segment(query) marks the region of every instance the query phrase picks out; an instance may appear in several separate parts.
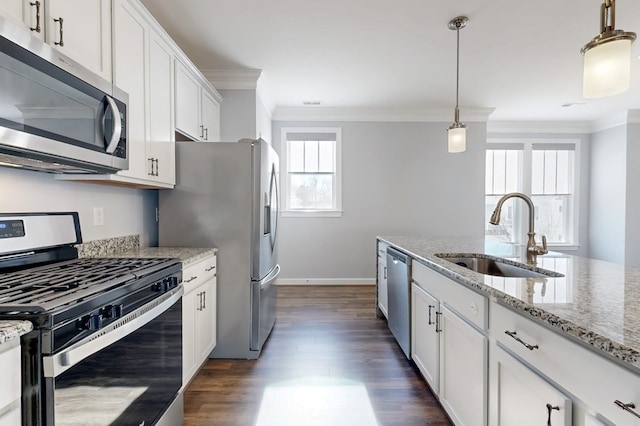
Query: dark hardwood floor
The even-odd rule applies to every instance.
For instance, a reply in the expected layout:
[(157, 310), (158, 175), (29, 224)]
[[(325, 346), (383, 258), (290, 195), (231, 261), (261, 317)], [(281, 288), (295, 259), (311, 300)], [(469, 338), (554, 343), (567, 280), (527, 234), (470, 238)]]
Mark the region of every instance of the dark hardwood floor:
[(185, 425), (258, 425), (319, 425), (326, 426), (347, 425), (351, 426), (386, 425), (450, 425), (448, 418), (415, 368), (405, 358), (388, 329), (385, 321), (375, 316), (375, 290), (373, 286), (279, 286), (277, 322), (259, 360), (208, 360), (185, 392)]

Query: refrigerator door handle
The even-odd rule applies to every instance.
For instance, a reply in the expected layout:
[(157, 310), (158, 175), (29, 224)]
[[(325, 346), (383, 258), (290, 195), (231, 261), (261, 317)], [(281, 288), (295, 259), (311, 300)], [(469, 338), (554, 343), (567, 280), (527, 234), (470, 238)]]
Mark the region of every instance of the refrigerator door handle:
[[(280, 207), (279, 200), (279, 196), (276, 171), (274, 163), (272, 167), (270, 195), (271, 195), (271, 203), (270, 220), (272, 219), (271, 215), (275, 214), (275, 223), (272, 230), (271, 241), (271, 245), (273, 251), (275, 248), (277, 238), (279, 217), (279, 211)], [(275, 213), (273, 210), (273, 206), (275, 200)]]
[(266, 277), (259, 281), (259, 285), (260, 289), (262, 289), (272, 284), (276, 279), (279, 275), (281, 268), (279, 264), (277, 264), (270, 272)]

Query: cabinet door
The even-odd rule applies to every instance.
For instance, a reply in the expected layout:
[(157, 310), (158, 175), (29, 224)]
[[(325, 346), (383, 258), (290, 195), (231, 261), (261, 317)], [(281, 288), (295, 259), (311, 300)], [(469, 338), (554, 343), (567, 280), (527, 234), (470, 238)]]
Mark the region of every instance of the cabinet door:
[(199, 288), (198, 293), (198, 298), (197, 319), (196, 350), (197, 364), (200, 365), (200, 363), (207, 359), (214, 346), (216, 338), (215, 322), (216, 302), (216, 290), (215, 279), (211, 279)]
[(386, 258), (382, 257), (378, 257), (378, 277), (377, 281), (378, 285), (378, 305), (385, 317), (388, 317), (388, 304), (387, 281), (387, 273)]
[(174, 141), (173, 128), (173, 89), (172, 85), (173, 63), (174, 54), (171, 48), (158, 33), (152, 30), (149, 34), (150, 43), (149, 48), (149, 112), (150, 126), (149, 131), (150, 141), (154, 142), (159, 141)]
[(191, 73), (182, 63), (176, 60), (176, 64), (175, 71), (176, 75), (175, 88), (175, 119), (176, 129), (185, 135), (195, 140), (201, 140), (203, 135), (200, 118), (201, 117), (200, 106), (200, 85), (196, 79)]
[(47, 43), (54, 47), (111, 82), (111, 0), (46, 0), (46, 16), (45, 25)]
[(195, 372), (196, 368), (195, 345), (196, 301), (197, 288), (182, 296), (182, 320), (183, 342), (183, 350), (182, 354), (183, 358), (183, 386), (186, 386)]
[[(35, 15), (36, 17), (36, 5), (30, 6), (28, 0), (2, 0), (0, 3), (0, 15), (17, 25), (27, 30), (36, 26)], [(44, 10), (43, 0), (40, 1), (41, 20), (42, 18), (42, 13)], [(33, 15), (34, 19), (32, 23), (30, 8), (33, 8)], [(34, 30), (34, 35), (38, 35), (37, 34)], [(35, 4), (35, 0), (31, 1)], [(40, 34), (43, 34), (41, 29)]]
[(117, 173), (124, 176), (147, 179), (147, 165), (145, 127), (145, 95), (146, 91), (145, 70), (145, 60), (147, 40), (147, 26), (144, 20), (137, 10), (135, 10), (127, 0), (116, 0), (116, 6), (114, 10), (114, 84), (129, 94), (128, 115), (128, 147), (129, 169)]
[(445, 409), (456, 424), (463, 424), (469, 426), (487, 424), (488, 338), (482, 334), (462, 319), (445, 305), (441, 304), (439, 318), (441, 331), (440, 336), (440, 401)]
[(418, 368), (429, 384), (435, 394), (439, 394), (439, 354), (440, 338), (439, 333), (436, 328), (436, 312), (438, 312), (439, 304), (437, 300), (417, 285), (412, 283), (412, 358)]
[(496, 384), (492, 390), (498, 402), (493, 405), (496, 412), (492, 414), (492, 424), (507, 426), (511, 425), (528, 426), (550, 425), (559, 426), (572, 424), (572, 407), (570, 399), (549, 383), (501, 348), (496, 346), (495, 355), (493, 362)]
[(175, 142), (171, 141), (155, 141), (147, 143), (147, 171), (148, 179), (152, 180), (156, 182), (171, 185), (175, 185)]
[(219, 127), (220, 115), (220, 108), (219, 104), (209, 92), (203, 88), (201, 93), (202, 95), (201, 101), (202, 115), (202, 122), (204, 135), (203, 140), (208, 142), (219, 141), (220, 125)]

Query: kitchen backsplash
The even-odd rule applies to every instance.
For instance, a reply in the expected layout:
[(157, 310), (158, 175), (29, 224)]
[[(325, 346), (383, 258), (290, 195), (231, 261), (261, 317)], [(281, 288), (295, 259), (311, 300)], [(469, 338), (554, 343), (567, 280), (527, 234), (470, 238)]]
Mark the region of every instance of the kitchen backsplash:
[(125, 236), (98, 240), (90, 241), (76, 246), (78, 250), (78, 256), (81, 258), (107, 256), (117, 252), (132, 250), (136, 249), (140, 247), (140, 235), (131, 235), (129, 236)]

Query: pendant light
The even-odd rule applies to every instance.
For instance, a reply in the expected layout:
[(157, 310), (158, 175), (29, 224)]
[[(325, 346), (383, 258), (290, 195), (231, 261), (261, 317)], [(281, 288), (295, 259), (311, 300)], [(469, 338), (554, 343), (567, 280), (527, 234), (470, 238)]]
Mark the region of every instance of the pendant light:
[(454, 122), (451, 126), (448, 127), (448, 153), (455, 153), (464, 152), (466, 149), (466, 126), (459, 121), (459, 107), (458, 103), (459, 93), (459, 48), (460, 44), (459, 40), (459, 30), (467, 26), (468, 18), (464, 16), (460, 16), (451, 20), (448, 25), (448, 28), (457, 32), (456, 65), (456, 100)]
[(581, 52), (584, 56), (583, 93), (584, 98), (597, 98), (609, 96), (624, 92), (629, 88), (631, 53), (631, 45), (636, 38), (636, 33), (615, 29), (615, 0), (603, 0), (600, 11), (600, 34), (595, 37), (582, 48)]

